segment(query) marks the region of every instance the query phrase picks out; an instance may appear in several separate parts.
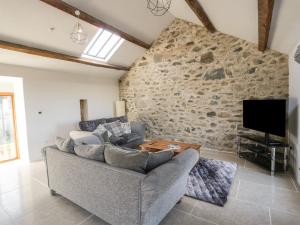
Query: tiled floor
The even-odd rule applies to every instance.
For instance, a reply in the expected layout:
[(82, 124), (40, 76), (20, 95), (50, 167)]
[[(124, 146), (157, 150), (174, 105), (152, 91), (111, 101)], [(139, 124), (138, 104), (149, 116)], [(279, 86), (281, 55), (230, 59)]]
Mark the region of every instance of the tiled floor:
[[(182, 202), (175, 207), (162, 222), (161, 225), (210, 225), (214, 224), (221, 225), (300, 225), (300, 193), (295, 183), (289, 174), (272, 177), (265, 170), (261, 169), (255, 165), (238, 158), (235, 154), (214, 152), (215, 151), (200, 151), (203, 157), (232, 161), (238, 163), (238, 170), (229, 197), (229, 199), (225, 207), (220, 207), (207, 203), (185, 197)], [(43, 162), (39, 162), (26, 165), (19, 162), (12, 162), (10, 163), (0, 164), (0, 225), (108, 225), (108, 224), (67, 200), (59, 196), (54, 197), (50, 195), (46, 183), (46, 175)]]

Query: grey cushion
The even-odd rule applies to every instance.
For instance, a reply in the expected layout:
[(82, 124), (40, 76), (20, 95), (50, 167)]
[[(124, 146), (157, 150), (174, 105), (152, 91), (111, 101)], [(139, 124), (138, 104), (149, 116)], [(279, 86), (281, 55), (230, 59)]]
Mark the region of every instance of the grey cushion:
[(147, 164), (146, 171), (148, 172), (171, 160), (172, 159), (174, 155), (174, 151), (172, 150), (164, 150), (162, 151), (154, 152), (150, 152), (149, 154), (149, 158)]
[(93, 134), (92, 132), (80, 131), (71, 131), (70, 134), (70, 136), (74, 142), (75, 145), (79, 145), (86, 144), (84, 145), (93, 144), (97, 145), (104, 144), (104, 141), (98, 137), (94, 135)]
[(76, 145), (74, 149), (76, 154), (84, 158), (100, 161), (104, 162), (104, 151), (105, 147), (104, 144), (100, 145), (95, 145), (92, 144), (88, 145)]
[(113, 135), (109, 138), (109, 142), (114, 145), (123, 145), (127, 143), (127, 139), (123, 137), (122, 136), (118, 137), (114, 135)]
[(107, 123), (103, 124), (104, 127), (110, 132), (114, 135), (118, 137), (122, 136), (124, 134), (124, 130), (123, 129), (120, 121), (113, 121), (115, 122)]
[(74, 153), (74, 141), (70, 138), (65, 139), (61, 137), (56, 137), (56, 141), (55, 142), (57, 143), (55, 143), (58, 149), (65, 152)]
[(130, 134), (131, 132), (131, 126), (129, 122), (125, 122), (127, 123), (121, 123), (121, 126), (124, 132), (124, 134)]
[(118, 147), (111, 144), (105, 144), (105, 149), (104, 154), (106, 163), (110, 164), (109, 165), (121, 168), (132, 170), (137, 172), (144, 173), (146, 172), (146, 168), (149, 155), (149, 153), (147, 152), (135, 151), (128, 151)]
[(104, 124), (106, 122), (105, 119), (96, 119), (98, 120), (83, 121), (82, 120), (79, 124), (80, 129), (83, 131), (89, 131), (91, 132), (95, 130), (99, 125), (100, 124)]
[(106, 123), (108, 123), (116, 121), (121, 121), (119, 122), (124, 123), (128, 122), (128, 120), (127, 116), (119, 116), (121, 117), (117, 117), (107, 118), (105, 119)]
[(106, 131), (108, 136), (108, 137), (112, 136), (112, 134), (106, 127), (105, 128), (103, 124), (99, 124), (99, 125), (92, 133), (97, 136), (99, 137), (103, 137), (102, 136)]
[(80, 129), (83, 131), (91, 131), (91, 132), (95, 130), (99, 125), (100, 124), (108, 123), (113, 122), (118, 120), (123, 123), (128, 122), (128, 120), (126, 116), (122, 116), (120, 117), (104, 118), (95, 120), (83, 121), (82, 120), (79, 124)]

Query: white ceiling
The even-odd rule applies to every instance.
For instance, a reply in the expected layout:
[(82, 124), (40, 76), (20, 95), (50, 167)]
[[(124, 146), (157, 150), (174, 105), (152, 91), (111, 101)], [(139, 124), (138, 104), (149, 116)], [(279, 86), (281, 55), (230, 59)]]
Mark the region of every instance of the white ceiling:
[[(210, 19), (218, 31), (241, 38), (250, 42), (257, 43), (258, 35), (258, 17), (257, 0), (198, 0), (201, 4)], [(300, 0), (275, 0), (272, 23), (270, 32), (269, 43), (269, 48), (288, 54), (292, 51), (300, 40), (300, 15), (299, 11), (300, 7)], [(174, 16), (202, 25), (198, 18), (194, 14), (192, 10), (188, 7), (184, 0), (173, 0), (170, 11)]]
[[(76, 21), (76, 18), (38, 0), (0, 0), (0, 13), (1, 17), (0, 24), (0, 40), (8, 41), (76, 56), (80, 56), (88, 43), (81, 45), (76, 44), (71, 41), (69, 36)], [(130, 34), (135, 36), (150, 44), (157, 38), (162, 30), (175, 18), (169, 13), (162, 17), (154, 17), (146, 7), (146, 0), (128, 0), (124, 1), (118, 0), (72, 0), (68, 0), (67, 2)], [(0, 63), (13, 64), (48, 69), (77, 73), (87, 73), (96, 74), (103, 76), (114, 74), (122, 75), (125, 72), (100, 68), (52, 59), (18, 53), (0, 49)], [(142, 56), (146, 50), (125, 40), (120, 48), (109, 61), (109, 63), (126, 66), (130, 66), (138, 57)], [(84, 22), (81, 23), (91, 39), (96, 33), (99, 28)], [(51, 26), (55, 28), (54, 31), (50, 31)]]
[[(0, 40), (4, 40), (73, 55), (80, 56), (87, 44), (83, 45), (74, 44), (70, 39), (69, 35), (77, 19), (38, 0), (0, 0)], [(184, 0), (172, 0), (170, 12), (161, 17), (154, 17), (146, 7), (147, 0), (64, 0), (68, 3), (150, 44), (157, 38), (162, 30), (173, 20), (174, 16), (202, 25), (200, 21), (186, 4)], [(257, 22), (257, 0), (199, 0), (218, 31), (238, 37), (252, 42), (257, 43)], [(292, 51), (300, 39), (300, 16), (299, 12), (300, 6), (300, 0), (276, 0), (275, 4), (269, 43), (271, 48), (287, 54)], [(82, 74), (87, 73), (102, 76), (119, 77), (125, 72), (100, 68), (52, 59), (44, 58), (0, 49), (0, 63), (13, 64)], [(143, 55), (144, 49), (125, 40), (120, 48), (108, 62), (129, 67), (137, 58)], [(84, 28), (91, 38), (97, 32), (97, 28), (82, 21)], [(54, 31), (49, 30), (53, 27)]]

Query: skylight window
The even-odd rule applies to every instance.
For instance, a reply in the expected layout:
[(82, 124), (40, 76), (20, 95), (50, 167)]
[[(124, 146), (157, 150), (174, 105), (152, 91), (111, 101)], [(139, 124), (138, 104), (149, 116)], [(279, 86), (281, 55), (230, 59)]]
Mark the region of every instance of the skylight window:
[(115, 52), (120, 46), (123, 43), (124, 39), (117, 35), (112, 33), (111, 32), (104, 29), (100, 29), (90, 42), (82, 55), (83, 57), (104, 61), (108, 61)]

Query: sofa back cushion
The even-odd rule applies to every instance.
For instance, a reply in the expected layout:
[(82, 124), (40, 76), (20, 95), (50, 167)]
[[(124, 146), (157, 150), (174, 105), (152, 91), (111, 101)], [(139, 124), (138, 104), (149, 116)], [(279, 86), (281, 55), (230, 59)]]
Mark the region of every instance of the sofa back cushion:
[(58, 149), (62, 151), (70, 153), (74, 153), (74, 141), (70, 138), (65, 139), (61, 137), (56, 137), (55, 143)]
[(100, 124), (108, 123), (113, 122), (118, 120), (123, 123), (128, 122), (128, 120), (126, 116), (122, 116), (120, 117), (104, 118), (100, 119), (85, 121), (83, 121), (79, 122), (79, 126), (82, 131), (91, 131), (91, 132), (95, 130), (99, 125)]
[(147, 162), (148, 160), (149, 154), (148, 152), (134, 151), (129, 151), (118, 147), (111, 144), (105, 144), (104, 156), (105, 158), (106, 163), (112, 166), (131, 170), (141, 173), (146, 173)]
[(75, 153), (79, 156), (85, 158), (99, 161), (104, 162), (104, 151), (105, 147), (104, 144), (90, 144), (88, 145), (76, 145), (74, 149)]
[(84, 145), (95, 144), (97, 145), (105, 143), (97, 136), (92, 133), (93, 132), (81, 131), (71, 131), (69, 134), (70, 136), (73, 140), (75, 145), (81, 145), (86, 144)]
[(161, 151), (155, 152), (150, 152), (149, 154), (149, 158), (147, 164), (146, 171), (149, 172), (157, 167), (166, 163), (172, 159), (174, 155), (174, 151), (172, 150), (165, 150)]

